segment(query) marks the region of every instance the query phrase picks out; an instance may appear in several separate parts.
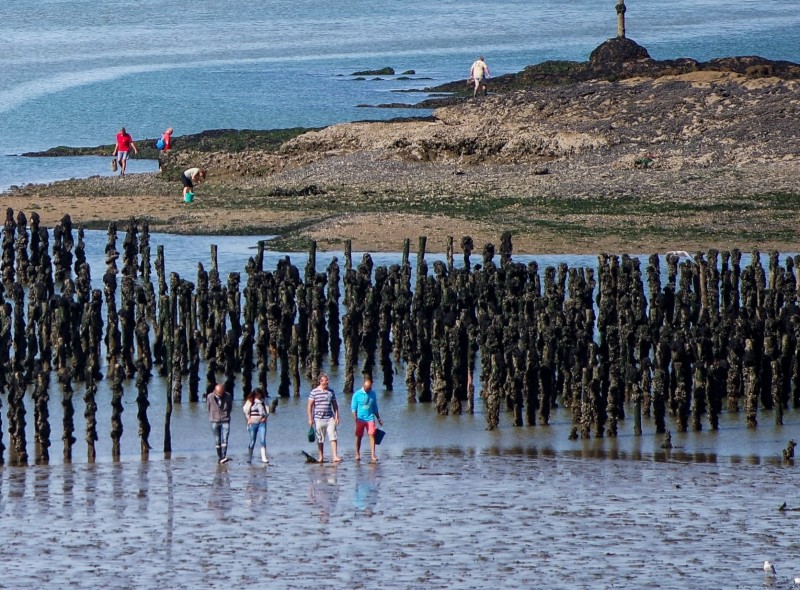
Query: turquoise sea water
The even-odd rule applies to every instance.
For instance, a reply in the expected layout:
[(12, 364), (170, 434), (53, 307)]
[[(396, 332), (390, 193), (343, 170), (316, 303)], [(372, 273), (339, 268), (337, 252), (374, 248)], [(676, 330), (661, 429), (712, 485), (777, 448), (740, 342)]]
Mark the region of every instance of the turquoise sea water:
[[(135, 138), (156, 136), (169, 125), (180, 135), (213, 128), (273, 128), (326, 125), (337, 122), (425, 114), (417, 111), (356, 108), (360, 104), (417, 101), (421, 95), (396, 94), (391, 91), (430, 86), (463, 77), (476, 54), (485, 54), (494, 75), (519, 71), (526, 65), (548, 59), (585, 60), (592, 49), (616, 33), (615, 0), (578, 0), (555, 4), (537, 0), (372, 0), (368, 1), (276, 0), (245, 4), (207, 0), (142, 1), (122, 4), (108, 0), (7, 0), (0, 4), (0, 189), (15, 184), (77, 175), (73, 162), (52, 162), (47, 177), (37, 171), (42, 164), (9, 161), (8, 155), (60, 145), (91, 145), (112, 142), (118, 127), (125, 125)], [(627, 32), (656, 58), (692, 57), (702, 59), (731, 55), (759, 55), (800, 62), (800, 4), (793, 0), (754, 1), (678, 0), (667, 2), (628, 1)], [(352, 71), (384, 67), (417, 71), (412, 80), (353, 80)]]

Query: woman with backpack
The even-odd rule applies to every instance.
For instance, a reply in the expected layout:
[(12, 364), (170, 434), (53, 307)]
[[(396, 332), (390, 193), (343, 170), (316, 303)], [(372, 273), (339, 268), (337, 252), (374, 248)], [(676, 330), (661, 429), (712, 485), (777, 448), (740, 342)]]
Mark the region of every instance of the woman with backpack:
[(156, 141), (155, 147), (159, 152), (158, 160), (159, 162), (159, 169), (163, 170), (164, 161), (166, 154), (171, 148), (171, 137), (174, 131), (172, 127), (170, 127), (165, 130), (160, 139)]
[(160, 152), (165, 153), (171, 148), (171, 137), (174, 131), (172, 127), (165, 130), (161, 137), (156, 143), (156, 147)]

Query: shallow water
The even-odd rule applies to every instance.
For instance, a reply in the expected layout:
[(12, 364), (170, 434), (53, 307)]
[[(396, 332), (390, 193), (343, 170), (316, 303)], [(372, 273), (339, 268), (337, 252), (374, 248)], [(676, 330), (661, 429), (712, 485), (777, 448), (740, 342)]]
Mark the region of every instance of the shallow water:
[[(800, 513), (776, 510), (784, 500), (796, 504), (796, 470), (779, 467), (588, 459), (461, 451), (417, 450), (386, 456), (379, 465), (347, 461), (337, 466), (305, 465), (297, 454), (275, 456), (269, 468), (236, 462), (218, 468), (209, 458), (0, 469), (0, 534), (14, 542), (3, 543), (3, 587), (40, 587), (49, 581), (79, 586), (186, 588), (244, 587), (305, 588), (318, 582), (321, 572), (332, 587), (441, 588), (484, 588), (499, 585), (516, 588), (791, 588), (790, 576), (800, 571), (800, 548), (796, 533)], [(760, 567), (765, 558), (777, 563), (778, 583), (768, 584)]]
[[(46, 157), (38, 158), (17, 156), (7, 157), (0, 157), (0, 193), (15, 184), (26, 183), (45, 183), (76, 178), (87, 178), (93, 176), (117, 176), (118, 172), (112, 171), (110, 164), (112, 157), (109, 153), (108, 157), (92, 156)], [(145, 173), (158, 171), (158, 162), (154, 160), (131, 158), (127, 163), (127, 173)]]
[[(502, 452), (513, 448), (516, 452), (565, 456), (662, 459), (662, 436), (655, 437), (652, 421), (644, 419), (644, 437), (634, 437), (632, 420), (621, 423), (619, 438), (568, 441), (571, 419), (569, 411), (558, 408), (551, 415), (550, 426), (513, 428), (510, 416), (502, 416), (499, 430), (486, 432), (484, 410), (477, 386), (475, 415), (439, 417), (432, 404), (407, 404), (403, 366), (395, 366), (394, 391), (383, 390), (383, 374), (375, 373), (375, 387), (389, 434), (383, 446), (384, 452), (399, 453), (432, 448), (476, 452)], [(701, 432), (678, 433), (673, 425), (666, 426), (673, 431), (673, 457), (685, 461), (762, 464), (777, 462), (787, 441), (800, 432), (800, 411), (794, 409), (784, 412), (784, 425), (776, 428), (772, 412), (759, 411), (757, 429), (747, 429), (743, 414), (722, 414), (720, 431), (710, 431), (706, 422)], [(195, 282), (198, 260), (210, 271), (210, 244), (217, 244), (219, 272), (224, 284), (230, 272), (242, 272), (241, 288), (247, 283), (243, 269), (248, 258), (255, 255), (259, 237), (237, 236), (177, 236), (166, 234), (151, 234), (152, 261), (158, 245), (164, 246), (166, 272), (177, 272), (184, 279)], [(188, 379), (183, 382), (184, 403), (174, 407), (171, 422), (173, 457), (211, 456), (204, 405), (188, 403)], [(269, 425), (270, 448), (279, 453), (295, 453), (305, 437), (305, 396), (312, 386), (303, 378), (300, 397), (281, 400), (278, 413)], [(150, 381), (148, 418), (151, 424), (151, 460), (158, 459), (163, 448), (167, 381), (155, 375)], [(135, 382), (125, 381), (122, 449), (123, 461), (139, 460), (139, 447)], [(111, 458), (109, 381), (98, 381), (98, 428), (101, 439), (95, 444), (100, 462)], [(51, 377), (49, 412), (53, 430), (50, 464), (62, 463), (61, 421), (63, 416), (62, 389)], [(96, 289), (100, 284), (105, 267), (103, 251), (107, 238), (105, 231), (86, 231), (86, 251)], [(82, 384), (76, 383), (73, 398), (77, 444), (73, 448), (73, 463), (87, 462)], [(547, 266), (565, 262), (571, 267), (597, 267), (596, 255), (570, 256), (514, 256), (517, 262), (537, 261), (542, 274)], [(278, 261), (287, 255), (303, 273), (306, 261), (306, 253), (265, 252), (264, 269), (275, 270)], [(236, 413), (231, 437), (232, 449), (247, 447), (243, 416)], [(32, 401), (27, 397), (27, 439), (31, 464), (35, 458)], [(344, 367), (327, 365), (323, 368), (329, 373), (332, 387), (339, 392), (344, 379)], [(318, 252), (316, 268), (321, 272), (335, 255), (342, 266), (345, 260), (341, 252)], [(399, 253), (378, 253), (371, 255), (376, 265), (399, 264)], [(274, 370), (268, 374), (268, 391), (276, 394), (279, 378)], [(241, 377), (236, 378), (235, 399), (242, 400)], [(345, 424), (349, 424), (348, 399), (343, 397)], [(119, 227), (117, 249), (121, 250), (125, 232)], [(441, 254), (428, 254), (427, 261), (444, 259)], [(202, 392), (205, 382), (205, 363), (200, 370)], [(363, 253), (353, 253), (354, 264), (360, 262)], [(1, 434), (8, 447), (8, 433)], [(746, 254), (742, 267), (750, 262)], [(417, 257), (410, 256), (413, 268)], [(662, 281), (666, 276), (666, 269), (662, 269)]]

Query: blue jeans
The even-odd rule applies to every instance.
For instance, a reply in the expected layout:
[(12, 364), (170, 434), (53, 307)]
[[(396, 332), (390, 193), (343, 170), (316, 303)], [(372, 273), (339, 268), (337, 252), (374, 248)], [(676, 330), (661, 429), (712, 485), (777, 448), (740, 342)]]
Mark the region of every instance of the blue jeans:
[(248, 425), (249, 443), (248, 449), (253, 450), (258, 442), (262, 448), (266, 448), (266, 434), (267, 422), (261, 422), (254, 424)]
[(218, 456), (220, 458), (226, 457), (228, 440), (230, 428), (230, 422), (211, 422), (211, 427)]

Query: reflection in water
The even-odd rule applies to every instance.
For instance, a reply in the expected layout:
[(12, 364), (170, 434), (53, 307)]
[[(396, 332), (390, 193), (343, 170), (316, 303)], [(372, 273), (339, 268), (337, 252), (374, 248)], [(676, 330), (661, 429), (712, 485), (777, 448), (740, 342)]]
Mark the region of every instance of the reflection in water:
[(371, 463), (364, 465), (357, 465), (356, 472), (355, 490), (353, 500), (353, 504), (357, 512), (369, 516), (373, 515), (377, 506), (379, 486), (378, 479), (378, 464)]
[(255, 467), (251, 467), (248, 471), (248, 476), (246, 488), (245, 507), (247, 510), (257, 514), (268, 508), (267, 502), (268, 496), (267, 473), (266, 469)]
[(10, 474), (8, 480), (8, 494), (9, 502), (12, 507), (12, 513), (16, 519), (24, 519), (27, 507), (25, 503), (16, 501), (22, 499), (26, 496), (27, 476), (30, 472), (26, 469), (14, 469), (8, 470)]
[(61, 512), (66, 518), (71, 519), (74, 513), (74, 499), (75, 477), (75, 471), (73, 465), (69, 464), (63, 466), (61, 470), (62, 483), (61, 506)]
[(32, 469), (34, 473), (33, 491), (37, 506), (37, 510), (44, 514), (48, 514), (52, 508), (51, 495), (49, 492), (50, 478), (49, 470), (45, 468), (36, 467)]
[(149, 504), (149, 475), (150, 467), (146, 461), (144, 461), (139, 464), (137, 471), (137, 486), (138, 488), (136, 496), (138, 500), (138, 509), (141, 514), (145, 514), (147, 512)]
[[(165, 528), (165, 534), (166, 556), (168, 563), (172, 561), (172, 554), (173, 536), (175, 525), (175, 492), (173, 480), (172, 466), (172, 462), (166, 462), (165, 467), (167, 510)], [(153, 464), (149, 462), (148, 466), (151, 467)]]
[(96, 506), (96, 497), (98, 492), (97, 487), (97, 472), (99, 468), (96, 464), (89, 464), (85, 472), (86, 476), (85, 493), (85, 503), (88, 515), (94, 515)]
[[(301, 588), (319, 584), (318, 571), (330, 572), (331, 585), (356, 587), (379, 570), (388, 587), (461, 589), (490, 587), (502, 580), (511, 587), (652, 588), (717, 588), (720, 579), (735, 580), (735, 588), (763, 585), (763, 559), (790, 566), (796, 554), (795, 468), (775, 465), (719, 462), (632, 461), (522, 453), (484, 454), (454, 453), (449, 450), (386, 456), (380, 464), (305, 465), (298, 456), (265, 469), (234, 463), (226, 467), (188, 460), (18, 468), (0, 467), (0, 537), (9, 541), (0, 550), (4, 566), (0, 587), (43, 587), (51, 580), (68, 587), (109, 586), (141, 588), (218, 588), (221, 579), (234, 588), (271, 586), (264, 575), (281, 587)], [(245, 559), (219, 549), (232, 543), (249, 548)], [(342, 492), (347, 494), (344, 507), (337, 505)], [(304, 566), (312, 554), (315, 568)], [(698, 567), (711, 560), (714, 568)]]
[(124, 470), (122, 465), (118, 462), (113, 462), (110, 467), (112, 472), (112, 494), (114, 510), (117, 518), (121, 519), (124, 515), (125, 509), (125, 504), (121, 501), (125, 496), (126, 483), (124, 479)]
[(228, 519), (231, 509), (231, 495), (230, 476), (228, 472), (227, 464), (217, 465), (216, 472), (211, 487), (208, 503), (208, 508), (220, 522)]
[(331, 516), (335, 511), (339, 496), (340, 491), (337, 476), (337, 468), (328, 466), (320, 466), (318, 467), (311, 467), (308, 472), (310, 480), (309, 489), (309, 498), (316, 509), (319, 519), (322, 524), (328, 524)]

